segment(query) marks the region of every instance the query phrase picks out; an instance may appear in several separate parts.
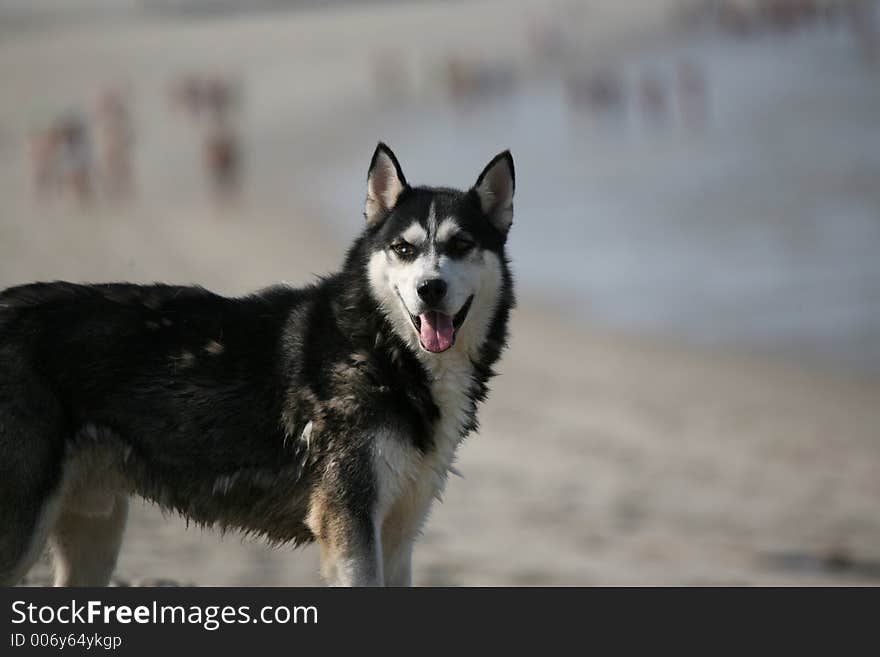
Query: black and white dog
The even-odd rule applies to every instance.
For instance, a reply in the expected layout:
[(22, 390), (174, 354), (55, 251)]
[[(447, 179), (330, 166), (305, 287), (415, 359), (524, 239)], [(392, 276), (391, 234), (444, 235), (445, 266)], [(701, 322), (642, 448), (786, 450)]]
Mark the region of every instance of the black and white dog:
[(23, 576), (48, 541), (53, 548), (57, 585), (106, 585), (113, 571), (124, 528), (129, 494), (140, 495), (201, 524), (256, 534), (276, 543), (319, 541), (325, 580), (336, 585), (410, 585), (411, 551), (434, 498), (442, 492), (458, 444), (476, 425), (476, 405), (485, 398), (493, 367), (506, 343), (508, 316), (515, 300), (504, 247), (512, 219), (515, 168), (509, 151), (494, 157), (469, 191), (409, 186), (392, 151), (380, 143), (369, 167), (364, 231), (349, 250), (342, 271), (305, 288), (272, 287), (241, 299), (223, 298), (201, 288), (161, 285), (40, 283), (10, 288), (0, 293), (0, 583), (13, 584)]

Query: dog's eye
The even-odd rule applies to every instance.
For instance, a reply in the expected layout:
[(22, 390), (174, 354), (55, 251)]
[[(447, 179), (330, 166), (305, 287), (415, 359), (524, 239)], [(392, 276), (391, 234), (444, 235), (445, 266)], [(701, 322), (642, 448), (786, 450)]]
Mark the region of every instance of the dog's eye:
[(450, 240), (447, 246), (447, 251), (452, 255), (463, 255), (472, 249), (475, 245), (473, 241), (467, 238), (458, 236), (460, 237), (455, 237)]
[(391, 245), (391, 248), (398, 257), (405, 258), (413, 258), (416, 254), (416, 247), (404, 241), (400, 241)]

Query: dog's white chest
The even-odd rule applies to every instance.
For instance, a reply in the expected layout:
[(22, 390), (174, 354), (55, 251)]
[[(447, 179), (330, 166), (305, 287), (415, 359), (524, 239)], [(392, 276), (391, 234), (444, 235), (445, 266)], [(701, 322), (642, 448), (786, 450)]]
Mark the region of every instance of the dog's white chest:
[(474, 409), (474, 404), (469, 393), (472, 383), (472, 367), (466, 355), (462, 354), (454, 358), (433, 363), (429, 370), (432, 377), (431, 388), (434, 400), (440, 410), (440, 417), (435, 427), (433, 439), (434, 449), (428, 458), (435, 470), (440, 472), (444, 481), (455, 456), (455, 452), (462, 439), (464, 429), (470, 422)]
[(431, 449), (424, 454), (418, 451), (409, 440), (403, 440), (395, 436), (380, 436), (377, 442), (377, 472), (379, 476), (380, 504), (388, 508), (402, 498), (422, 499), (441, 496), (465, 429), (469, 424), (475, 407), (469, 392), (472, 382), (472, 372), (469, 360), (465, 357), (457, 360), (451, 360), (429, 367), (432, 394), (440, 412), (440, 416), (434, 427)]

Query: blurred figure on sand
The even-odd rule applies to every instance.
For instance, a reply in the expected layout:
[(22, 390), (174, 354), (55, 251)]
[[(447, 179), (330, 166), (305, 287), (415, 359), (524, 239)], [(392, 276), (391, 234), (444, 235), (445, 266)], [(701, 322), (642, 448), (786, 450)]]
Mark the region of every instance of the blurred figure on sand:
[(127, 87), (123, 85), (109, 86), (100, 94), (96, 105), (95, 118), (99, 172), (104, 191), (108, 198), (119, 200), (130, 198), (134, 191), (134, 185), (132, 165), (132, 152), (134, 141), (134, 133), (129, 107), (129, 92)]
[(175, 80), (170, 87), (170, 99), (172, 108), (181, 112), (192, 121), (201, 134), (201, 166), (215, 200), (225, 203), (233, 201), (239, 195), (241, 184), (242, 154), (237, 126), (237, 111), (240, 105), (240, 91), (238, 85), (229, 79), (191, 74)]
[(88, 124), (78, 112), (68, 112), (31, 133), (29, 141), (30, 170), (34, 192), (39, 199), (44, 200), (51, 197), (60, 196), (72, 199), (81, 205), (91, 200), (93, 192), (92, 156)]

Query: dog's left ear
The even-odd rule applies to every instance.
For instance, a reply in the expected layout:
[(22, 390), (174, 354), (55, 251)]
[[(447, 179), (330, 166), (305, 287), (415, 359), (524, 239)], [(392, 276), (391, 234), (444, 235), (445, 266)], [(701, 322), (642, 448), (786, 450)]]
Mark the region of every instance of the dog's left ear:
[(397, 158), (388, 146), (380, 142), (377, 146), (372, 158), (368, 174), (367, 187), (364, 215), (369, 226), (377, 225), (395, 206), (401, 194), (408, 186)]
[(515, 188), (515, 174), (513, 158), (508, 149), (493, 158), (478, 177), (474, 190), (479, 198), (482, 211), (490, 221), (502, 234), (506, 235), (512, 223), (513, 217), (513, 199)]

